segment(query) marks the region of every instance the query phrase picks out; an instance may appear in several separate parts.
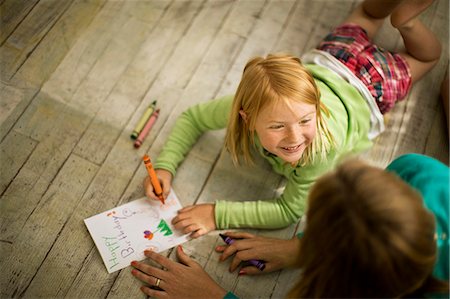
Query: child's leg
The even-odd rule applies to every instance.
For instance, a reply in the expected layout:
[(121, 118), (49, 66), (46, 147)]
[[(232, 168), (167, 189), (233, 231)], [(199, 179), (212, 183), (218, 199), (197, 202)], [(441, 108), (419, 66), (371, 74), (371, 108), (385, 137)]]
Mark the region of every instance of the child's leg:
[(375, 35), (383, 23), (385, 18), (391, 14), (403, 0), (365, 0), (362, 4), (358, 5), (355, 9), (344, 21), (344, 23), (351, 23), (356, 24), (360, 26), (365, 29), (369, 38), (372, 39)]
[(410, 67), (412, 83), (414, 83), (430, 70), (439, 60), (441, 52), (441, 44), (435, 35), (416, 17), (433, 2), (433, 0), (417, 1), (408, 0), (398, 7), (391, 15), (391, 24), (398, 29), (403, 38), (406, 51), (406, 53), (398, 53), (406, 59)]

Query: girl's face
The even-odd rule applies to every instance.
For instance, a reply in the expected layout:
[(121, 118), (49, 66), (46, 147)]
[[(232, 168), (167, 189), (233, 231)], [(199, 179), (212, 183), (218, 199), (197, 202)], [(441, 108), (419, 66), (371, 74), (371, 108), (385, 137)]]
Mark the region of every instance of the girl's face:
[(316, 109), (314, 105), (306, 103), (291, 101), (289, 106), (281, 100), (278, 104), (263, 108), (257, 117), (255, 123), (255, 130), (263, 147), (268, 151), (289, 163), (293, 164), (298, 162), (307, 146), (310, 145), (316, 134)]

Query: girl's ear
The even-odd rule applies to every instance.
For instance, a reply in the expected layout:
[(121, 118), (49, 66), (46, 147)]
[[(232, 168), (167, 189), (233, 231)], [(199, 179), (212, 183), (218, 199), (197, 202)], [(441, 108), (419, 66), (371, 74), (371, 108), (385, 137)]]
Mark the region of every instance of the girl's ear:
[(239, 113), (242, 118), (246, 124), (247, 122), (247, 115), (242, 109), (238, 111), (240, 112)]

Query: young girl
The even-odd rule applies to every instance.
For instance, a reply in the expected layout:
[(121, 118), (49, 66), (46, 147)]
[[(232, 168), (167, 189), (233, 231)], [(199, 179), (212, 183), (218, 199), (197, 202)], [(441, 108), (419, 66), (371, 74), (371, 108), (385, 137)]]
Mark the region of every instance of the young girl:
[[(155, 164), (155, 168), (165, 193), (169, 192), (172, 180), (178, 166), (201, 134), (208, 130), (227, 128), (225, 146), (235, 163), (252, 161), (251, 150), (256, 149), (272, 166), (276, 172), (285, 176), (288, 180), (283, 194), (278, 198), (266, 201), (243, 202), (218, 200), (213, 204), (201, 204), (182, 208), (173, 222), (176, 228), (197, 237), (215, 229), (242, 227), (267, 228), (280, 228), (296, 222), (305, 210), (305, 200), (311, 184), (322, 174), (333, 167), (339, 159), (350, 153), (359, 152), (370, 147), (372, 139), (383, 130), (383, 120), (380, 112), (385, 113), (400, 99), (408, 93), (410, 86), (432, 68), (440, 56), (440, 44), (433, 34), (415, 17), (429, 5), (431, 1), (417, 2), (394, 0), (366, 0), (348, 17), (346, 21), (326, 38), (319, 48), (305, 55), (304, 62), (313, 64), (303, 65), (298, 58), (286, 55), (270, 55), (266, 58), (257, 57), (249, 61), (245, 67), (241, 81), (235, 95), (195, 106), (184, 112), (179, 118)], [(369, 42), (384, 20), (392, 11), (391, 22), (402, 34), (407, 52), (398, 54), (387, 52)], [(147, 177), (144, 183), (147, 196), (157, 200), (150, 182)]]
[[(315, 183), (309, 195), (306, 228), (303, 235), (287, 240), (254, 236), (250, 234), (237, 232), (226, 234), (236, 240), (231, 246), (218, 246), (217, 251), (223, 252), (221, 261), (235, 253), (230, 270), (234, 270), (243, 260), (257, 259), (265, 261), (266, 267), (262, 272), (253, 266), (243, 266), (238, 274), (261, 274), (289, 267), (298, 267), (302, 269), (298, 282), (290, 292), (288, 297), (297, 298), (397, 298), (402, 297), (419, 298), (427, 295), (433, 297), (439, 293), (448, 293), (449, 265), (449, 167), (434, 159), (416, 154), (408, 154), (398, 158), (389, 165), (387, 171), (356, 160), (350, 160), (337, 167), (336, 171), (326, 174)], [(235, 298), (214, 282), (200, 266), (182, 251), (180, 246), (176, 251), (182, 265), (153, 252), (146, 252), (147, 256), (165, 267), (166, 271), (141, 263), (132, 264), (141, 271), (133, 270), (133, 275), (149, 285), (155, 285), (155, 278), (160, 279), (161, 291), (150, 290), (147, 286), (141, 289), (148, 295), (159, 298), (180, 298), (188, 296), (192, 298), (225, 298)]]

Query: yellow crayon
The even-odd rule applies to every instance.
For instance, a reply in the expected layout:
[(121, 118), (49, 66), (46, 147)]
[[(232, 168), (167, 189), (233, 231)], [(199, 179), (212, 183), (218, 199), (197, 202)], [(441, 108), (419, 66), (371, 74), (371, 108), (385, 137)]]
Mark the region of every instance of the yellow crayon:
[(130, 139), (136, 139), (148, 120), (152, 114), (156, 106), (156, 100), (149, 105), (149, 106), (138, 122), (130, 137), (132, 138)]

